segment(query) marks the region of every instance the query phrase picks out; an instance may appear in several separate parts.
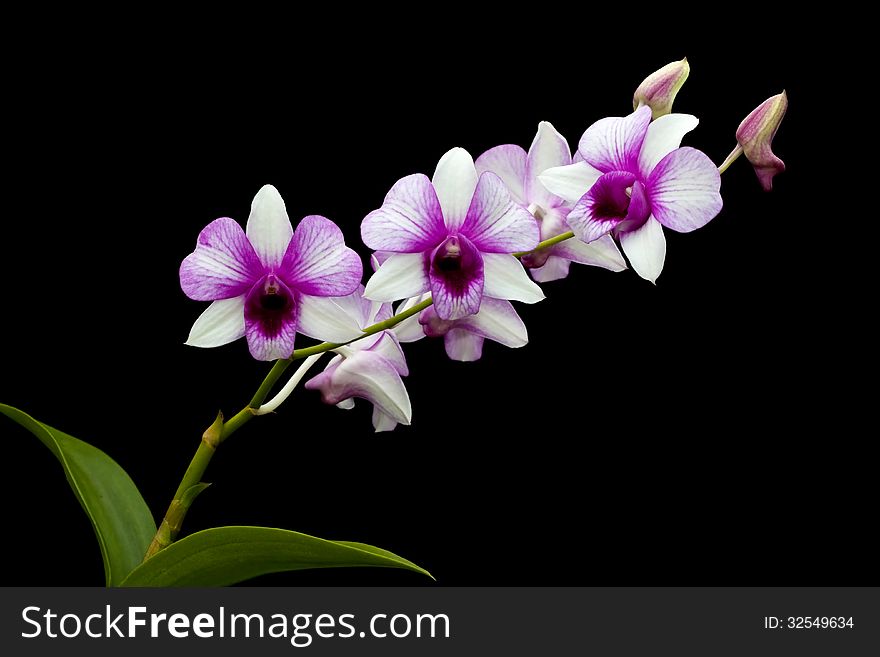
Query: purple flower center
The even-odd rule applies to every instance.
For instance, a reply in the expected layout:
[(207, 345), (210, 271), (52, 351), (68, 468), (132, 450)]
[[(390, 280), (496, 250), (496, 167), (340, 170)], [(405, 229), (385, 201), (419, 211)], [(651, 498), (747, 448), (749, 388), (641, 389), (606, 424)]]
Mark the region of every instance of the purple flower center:
[(594, 201), (593, 216), (600, 221), (617, 220), (622, 220), (626, 218), (631, 201), (632, 187), (636, 179), (635, 175), (620, 173), (622, 174), (610, 180), (607, 184), (600, 187)]
[(273, 274), (268, 274), (259, 280), (251, 289), (246, 298), (245, 307), (245, 316), (254, 319), (259, 322), (263, 332), (267, 337), (277, 336), (282, 330), (286, 322), (292, 318), (295, 310), (295, 296), (291, 289), (286, 286), (282, 280)]
[(602, 175), (585, 197), (594, 223), (612, 228), (615, 234), (636, 230), (643, 225), (650, 215), (651, 208), (644, 184), (632, 173), (621, 171), (613, 171)]

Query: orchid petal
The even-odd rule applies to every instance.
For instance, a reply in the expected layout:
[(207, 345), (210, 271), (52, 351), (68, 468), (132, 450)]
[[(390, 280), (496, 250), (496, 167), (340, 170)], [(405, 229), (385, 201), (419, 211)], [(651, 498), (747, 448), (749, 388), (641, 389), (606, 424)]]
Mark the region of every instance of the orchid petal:
[(593, 241), (588, 244), (578, 239), (570, 239), (553, 246), (553, 255), (578, 263), (600, 267), (615, 272), (621, 271), (627, 268), (625, 260), (611, 237), (606, 235)]
[[(428, 275), (435, 308), (440, 317), (447, 320), (453, 320), (471, 314), (476, 313), (479, 309), (484, 287), (484, 268), (483, 257), (478, 249), (463, 235), (450, 237), (431, 254), (431, 264)], [(445, 253), (453, 253), (454, 257), (448, 257)]]
[(446, 232), (439, 200), (431, 181), (423, 174), (414, 174), (398, 180), (385, 197), (382, 207), (370, 213), (361, 223), (361, 234), (363, 242), (372, 249), (399, 252), (421, 252), (432, 248), (445, 237)]
[(534, 203), (544, 207), (550, 207), (558, 204), (558, 198), (548, 193), (545, 187), (538, 181), (538, 176), (546, 170), (571, 164), (571, 154), (569, 146), (564, 137), (547, 120), (539, 123), (538, 131), (528, 151), (525, 179), (526, 191), (526, 197), (530, 203)]
[(686, 114), (667, 114), (655, 120), (649, 125), (639, 157), (639, 170), (644, 178), (647, 178), (659, 162), (672, 151), (680, 147), (681, 141), (684, 135), (696, 128), (699, 122), (696, 117)]
[[(530, 267), (528, 271), (533, 280), (539, 283), (546, 283), (566, 278), (569, 273), (571, 261), (551, 254), (544, 262), (544, 264), (538, 267)], [(578, 240), (577, 243), (584, 244)]]
[(551, 193), (569, 203), (576, 203), (595, 183), (603, 174), (602, 172), (586, 162), (581, 161), (574, 164), (548, 169), (538, 176), (539, 182)]
[[(399, 343), (394, 334), (389, 331), (383, 331), (378, 338), (367, 350), (380, 355), (393, 365), (401, 376), (407, 376), (409, 372), (405, 356)], [(353, 346), (357, 349), (357, 343)]]
[(350, 313), (340, 303), (338, 298), (300, 295), (300, 313), (298, 321), (298, 331), (304, 335), (323, 341), (338, 343), (346, 342), (363, 335), (362, 328), (359, 324), (357, 316)]
[[(419, 315), (416, 314), (399, 323), (391, 329), (397, 337), (400, 342), (405, 343), (414, 342), (420, 340), (425, 337), (425, 333), (419, 321)], [(419, 296), (410, 298), (398, 306), (396, 314), (400, 314), (425, 300), (428, 295), (421, 295)]]
[(357, 253), (345, 246), (343, 233), (335, 223), (324, 217), (312, 214), (302, 219), (295, 231), (284, 256), (281, 271), (286, 282), (306, 294), (317, 296), (343, 296), (352, 293), (360, 283), (363, 272), (361, 260)]
[(661, 224), (653, 217), (649, 217), (647, 221), (639, 228), (631, 232), (621, 233), (620, 238), (621, 245), (628, 258), (633, 270), (641, 277), (655, 284), (663, 268), (666, 252), (666, 241)]
[(215, 301), (199, 316), (193, 325), (188, 338), (185, 344), (198, 347), (217, 347), (226, 344), (245, 336), (244, 303), (245, 295), (232, 298)]
[(630, 203), (630, 198), (625, 191), (636, 183), (635, 174), (619, 171), (613, 171), (603, 175), (577, 203), (568, 215), (567, 220), (576, 236), (583, 241), (589, 243), (608, 233), (625, 220)]
[(457, 328), (453, 328), (446, 333), (444, 337), (444, 344), (447, 355), (450, 359), (461, 362), (472, 362), (481, 359), (484, 338), (480, 336), (463, 329)]
[(378, 406), (374, 406), (372, 416), (372, 424), (376, 433), (390, 431), (397, 427), (398, 422), (392, 417), (381, 410)]
[(611, 171), (636, 171), (640, 151), (652, 116), (650, 107), (642, 106), (626, 117), (612, 117), (601, 119), (588, 128), (579, 142), (579, 151), (587, 162), (604, 173)]
[(512, 255), (500, 254), (483, 254), (485, 276), (484, 295), (500, 299), (507, 299), (520, 301), (531, 304), (542, 301), (545, 297), (540, 287), (530, 280), (519, 260)]
[(538, 224), (530, 212), (514, 202), (501, 179), (493, 173), (487, 172), (480, 176), (465, 220), (459, 231), (469, 238), (482, 253), (508, 253), (533, 249), (538, 244), (540, 237)]
[(345, 410), (350, 410), (355, 407), (355, 403), (354, 399), (350, 398), (341, 401), (334, 405), (338, 408)]
[(420, 253), (412, 254), (395, 254), (389, 257), (372, 276), (367, 283), (364, 293), (365, 298), (377, 301), (392, 301), (418, 295), (429, 290), (430, 286), (426, 271), (425, 255)]
[(449, 233), (456, 232), (465, 219), (477, 184), (477, 174), (472, 157), (464, 148), (454, 148), (444, 154), (438, 163), (432, 180), (442, 211), (445, 224)]
[(488, 171), (493, 173), (499, 177), (507, 187), (514, 201), (525, 206), (529, 204), (525, 189), (526, 153), (524, 149), (517, 145), (503, 145), (490, 149), (479, 156), (475, 162), (475, 167), (479, 176)]
[(253, 199), (246, 229), (247, 236), (264, 266), (268, 269), (277, 269), (281, 263), (291, 238), (293, 231), (286, 209), (285, 204), (278, 190), (273, 185), (264, 185)]
[(183, 260), (179, 272), (181, 288), (186, 295), (192, 299), (201, 301), (227, 299), (244, 294), (263, 273), (263, 268), (253, 248), (239, 224), (230, 218), (219, 218), (209, 224), (199, 234), (195, 251)]
[[(301, 298), (274, 275), (267, 275), (255, 284), (246, 296), (244, 306), (245, 333), (251, 355), (258, 360), (268, 361), (289, 358), (293, 353), (298, 320), (301, 308)], [(278, 301), (270, 304), (266, 302), (267, 297), (277, 297)], [(271, 289), (278, 290), (273, 295), (267, 292)]]
[(719, 213), (722, 207), (722, 199), (720, 193), (720, 173), (710, 159), (703, 153), (693, 148), (683, 147), (672, 152), (662, 159), (654, 169), (646, 184), (653, 215), (661, 224), (679, 232), (689, 232), (701, 227), (707, 223)]
[(452, 330), (465, 329), (475, 334), (513, 348), (523, 347), (528, 341), (528, 333), (525, 325), (509, 301), (485, 297), (478, 313), (460, 320), (456, 322)]

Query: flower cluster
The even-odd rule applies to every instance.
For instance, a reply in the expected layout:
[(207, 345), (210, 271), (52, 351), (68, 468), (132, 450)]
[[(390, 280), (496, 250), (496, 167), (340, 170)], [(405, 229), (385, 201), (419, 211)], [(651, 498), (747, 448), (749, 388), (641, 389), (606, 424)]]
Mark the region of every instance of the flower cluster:
[[(655, 283), (663, 268), (667, 251), (663, 228), (687, 233), (705, 225), (721, 211), (720, 174), (742, 153), (753, 163), (762, 185), (769, 190), (773, 176), (785, 167), (769, 146), (788, 105), (785, 94), (771, 98), (749, 115), (737, 131), (737, 147), (720, 169), (700, 150), (680, 144), (699, 123), (695, 116), (671, 113), (672, 103), (689, 74), (687, 59), (669, 64), (648, 77), (635, 91), (631, 115), (601, 119), (585, 129), (575, 152), (549, 122), (541, 122), (528, 151), (517, 145), (498, 145), (474, 159), (463, 148), (454, 148), (441, 157), (431, 178), (417, 172), (393, 184), (380, 207), (363, 218), (360, 237), (370, 250), (374, 272), (364, 286), (360, 257), (345, 244), (341, 230), (326, 217), (307, 216), (293, 229), (283, 201), (274, 186), (264, 186), (254, 199), (246, 230), (229, 217), (215, 220), (200, 233), (195, 251), (184, 260), (180, 270), (181, 289), (192, 299), (213, 302), (194, 323), (187, 344), (213, 348), (245, 336), (253, 358), (267, 361), (293, 358), (296, 333), (328, 342), (324, 350), (336, 352), (323, 371), (306, 382), (305, 388), (319, 390), (325, 402), (349, 409), (357, 397), (371, 401), (376, 432), (411, 422), (412, 408), (402, 377), (409, 373), (401, 343), (442, 335), (448, 357), (464, 362), (480, 359), (485, 338), (513, 348), (528, 343), (527, 329), (510, 301), (533, 304), (545, 298), (540, 284), (567, 277), (572, 262), (619, 272), (630, 266), (641, 277)], [(313, 354), (263, 412), (276, 408), (319, 356)], [(400, 301), (395, 314), (391, 304)]]

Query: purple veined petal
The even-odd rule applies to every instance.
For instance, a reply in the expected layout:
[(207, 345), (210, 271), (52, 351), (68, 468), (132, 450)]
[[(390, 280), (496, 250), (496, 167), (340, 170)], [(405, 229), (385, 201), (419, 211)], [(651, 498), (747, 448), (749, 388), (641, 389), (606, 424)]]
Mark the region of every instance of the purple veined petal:
[(552, 194), (569, 203), (575, 204), (595, 183), (601, 177), (603, 173), (588, 163), (580, 161), (571, 165), (548, 169), (538, 176), (539, 182)]
[(292, 226), (286, 210), (285, 204), (277, 189), (271, 185), (264, 185), (253, 199), (246, 229), (247, 236), (260, 260), (267, 269), (272, 270), (279, 268), (293, 233)]
[(645, 223), (651, 213), (651, 205), (647, 194), (645, 185), (636, 179), (626, 191), (630, 199), (624, 220), (616, 226), (615, 235), (621, 232), (628, 232), (636, 229)]
[(661, 224), (653, 217), (649, 217), (647, 221), (639, 228), (634, 231), (619, 234), (621, 245), (634, 271), (641, 277), (655, 284), (663, 268), (666, 252), (666, 241)]
[(398, 423), (408, 425), (411, 417), (411, 404), (408, 394), (399, 374), (393, 364), (378, 354), (368, 351), (355, 351), (352, 356), (330, 365), (321, 373), (304, 384), (306, 389), (320, 390), (324, 403), (335, 404), (353, 397), (364, 399), (372, 403)]
[(482, 253), (508, 253), (533, 249), (538, 243), (540, 234), (537, 222), (531, 213), (518, 204), (514, 203), (504, 184), (498, 176), (490, 172), (482, 174), (477, 185), (465, 220), (460, 229), (460, 233), (466, 236)]
[(228, 299), (215, 301), (198, 317), (192, 328), (185, 345), (208, 348), (222, 346), (245, 336), (244, 305), (245, 295)]
[(426, 251), (434, 247), (445, 238), (447, 233), (439, 200), (431, 181), (423, 174), (414, 174), (398, 180), (385, 197), (382, 207), (372, 212), (361, 223), (361, 236), (364, 243), (372, 249), (385, 251), (410, 253)]
[(576, 236), (581, 240), (588, 243), (598, 239), (612, 231), (626, 219), (630, 204), (630, 194), (636, 181), (636, 175), (621, 171), (613, 171), (603, 175), (577, 203), (566, 218)]
[(464, 329), (476, 335), (487, 338), (511, 348), (519, 348), (528, 343), (528, 333), (525, 325), (509, 301), (485, 297), (481, 306), (480, 312), (475, 315), (458, 320), (455, 324), (454, 330)]
[(268, 361), (289, 358), (294, 350), (295, 337), (301, 305), (299, 296), (274, 274), (267, 274), (256, 283), (246, 296), (244, 307), (245, 333), (251, 355), (258, 360)]
[(525, 190), (526, 153), (524, 149), (516, 145), (501, 145), (487, 151), (477, 158), (475, 165), (478, 176), (488, 171), (498, 176), (506, 186), (514, 201), (524, 206), (530, 205)]
[(392, 417), (384, 413), (378, 406), (373, 406), (372, 422), (375, 433), (391, 431), (398, 425), (397, 421)]
[(719, 213), (722, 207), (722, 199), (720, 193), (720, 173), (712, 161), (701, 151), (687, 147), (682, 147), (670, 153), (659, 162), (648, 179), (646, 185), (653, 215), (661, 224), (679, 232), (690, 232), (705, 225)]
[[(419, 315), (417, 314), (401, 322), (391, 329), (397, 337), (400, 342), (405, 343), (414, 342), (420, 340), (425, 337), (425, 333), (419, 321)], [(396, 314), (406, 311), (427, 298), (428, 294), (424, 294), (406, 300), (398, 306)]]
[(538, 180), (538, 176), (548, 169), (564, 166), (571, 164), (571, 154), (569, 145), (563, 136), (547, 120), (539, 123), (538, 131), (528, 151), (525, 182), (526, 188), (526, 197), (531, 205), (533, 203), (546, 208), (560, 204), (560, 198), (550, 193)]
[(484, 295), (498, 299), (504, 299), (515, 300), (530, 304), (539, 302), (545, 298), (540, 287), (530, 280), (519, 260), (511, 255), (501, 254), (483, 254), (485, 277)]
[(351, 293), (358, 288), (363, 272), (362, 263), (356, 252), (345, 246), (343, 234), (335, 223), (324, 217), (310, 214), (301, 220), (289, 242), (280, 270), (286, 283), (294, 287), (300, 292), (315, 296), (343, 296)]
[(650, 107), (642, 106), (626, 117), (612, 117), (601, 119), (588, 128), (579, 142), (579, 150), (585, 161), (604, 173), (612, 171), (622, 171), (637, 172), (639, 154), (652, 116)]
[(639, 170), (643, 178), (647, 179), (655, 167), (666, 155), (679, 148), (684, 135), (696, 128), (699, 122), (696, 117), (686, 114), (666, 114), (651, 122), (648, 128), (646, 135), (639, 157)]
[(442, 210), (443, 216), (448, 233), (456, 232), (465, 219), (477, 184), (477, 173), (472, 157), (464, 148), (454, 148), (444, 154), (438, 163), (432, 181)]
[(323, 341), (338, 343), (346, 342), (362, 335), (362, 329), (357, 315), (350, 314), (339, 300), (347, 297), (319, 297), (303, 294), (299, 296), (300, 312), (297, 324), (297, 330), (304, 335)]
[(444, 344), (447, 355), (450, 359), (461, 362), (472, 362), (481, 359), (484, 338), (464, 329), (458, 328), (453, 328), (444, 335)]
[(576, 263), (600, 267), (615, 272), (623, 271), (627, 268), (625, 260), (610, 235), (605, 235), (587, 244), (577, 239), (569, 239), (554, 246), (552, 251), (554, 255)]
[(483, 294), (484, 282), (484, 268), (483, 257), (478, 249), (464, 235), (451, 236), (435, 249), (431, 256), (428, 276), (435, 309), (440, 317), (447, 320), (453, 320), (478, 312)]
[[(546, 283), (566, 278), (569, 273), (571, 261), (562, 257), (555, 256), (551, 253), (540, 267), (535, 267), (529, 268), (529, 274), (537, 283)], [(584, 244), (578, 240), (578, 244)]]
[(389, 302), (422, 294), (430, 289), (430, 284), (427, 274), (426, 255), (421, 253), (416, 254), (395, 254), (388, 258), (372, 276), (365, 287), (364, 296), (371, 300)]
[(263, 268), (252, 246), (238, 223), (230, 218), (219, 218), (209, 224), (199, 234), (195, 251), (183, 260), (179, 273), (182, 291), (191, 299), (203, 301), (226, 299), (244, 294), (263, 273)]
[(379, 338), (369, 347), (369, 351), (380, 355), (393, 365), (397, 371), (402, 376), (407, 376), (409, 373), (408, 367), (404, 353), (399, 343), (394, 334), (389, 331), (384, 331), (380, 333)]

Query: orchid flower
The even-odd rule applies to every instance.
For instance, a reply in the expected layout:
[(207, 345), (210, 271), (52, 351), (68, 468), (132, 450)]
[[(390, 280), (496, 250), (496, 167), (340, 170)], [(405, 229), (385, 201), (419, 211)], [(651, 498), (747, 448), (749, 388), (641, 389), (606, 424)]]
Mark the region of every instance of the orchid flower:
[(512, 199), (505, 185), (497, 175), (487, 172), (479, 176), (470, 155), (462, 148), (453, 148), (442, 157), (431, 180), (422, 174), (410, 175), (396, 182), (386, 196), (381, 208), (369, 214), (362, 222), (361, 233), (364, 242), (369, 248), (392, 253), (367, 283), (364, 296), (372, 300), (386, 302), (413, 297), (430, 291), (439, 317), (445, 320), (459, 319), (478, 312), (484, 297), (536, 303), (544, 298), (540, 288), (527, 277), (521, 263), (510, 253), (535, 249), (539, 240), (539, 229), (532, 215)]
[[(539, 224), (541, 242), (569, 231), (565, 218), (572, 207), (563, 199), (549, 192), (537, 179), (547, 169), (572, 164), (569, 144), (548, 121), (539, 123), (538, 131), (527, 153), (518, 145), (504, 145), (493, 148), (482, 154), (475, 163), (478, 173), (489, 171), (499, 176), (506, 185), (514, 201), (527, 208)], [(571, 262), (597, 266), (616, 271), (626, 270), (626, 265), (611, 236), (605, 236), (589, 244), (574, 240), (568, 240), (523, 256), (521, 260), (530, 270), (531, 277), (538, 282), (546, 282), (566, 278)]]
[[(372, 420), (375, 431), (390, 431), (399, 423), (409, 426), (412, 412), (410, 398), (400, 377), (408, 375), (408, 367), (395, 330), (390, 329), (355, 341), (334, 350), (337, 355), (328, 363), (323, 372), (306, 382), (305, 389), (320, 390), (324, 402), (348, 409), (353, 407), (355, 397), (367, 400), (374, 405)], [(363, 328), (391, 317), (391, 305), (371, 302), (363, 297), (363, 286), (346, 297), (316, 299), (313, 303), (315, 316), (320, 318), (323, 330), (317, 338), (334, 342), (346, 342), (363, 335)]]
[(588, 244), (610, 233), (619, 239), (633, 269), (643, 278), (655, 283), (662, 270), (667, 249), (663, 226), (679, 232), (689, 232), (701, 227), (717, 215), (722, 206), (719, 170), (705, 154), (693, 148), (679, 146), (682, 137), (698, 125), (698, 119), (687, 114), (666, 114), (651, 123), (651, 107), (642, 106), (626, 117), (603, 118), (586, 130), (579, 143), (579, 152), (584, 161), (546, 171), (538, 177), (549, 191), (576, 204), (566, 219), (576, 236)]
[(180, 268), (180, 283), (185, 294), (192, 299), (213, 302), (194, 323), (186, 344), (201, 347), (217, 347), (245, 336), (252, 357), (266, 361), (291, 357), (297, 332), (312, 335), (322, 332), (321, 317), (316, 311), (316, 302), (322, 297), (348, 295), (359, 286), (362, 275), (362, 264), (357, 254), (345, 246), (342, 232), (331, 220), (316, 215), (306, 216), (293, 231), (282, 197), (272, 185), (266, 185), (255, 195), (245, 231), (231, 218), (218, 218), (199, 233), (196, 250), (185, 258)]

